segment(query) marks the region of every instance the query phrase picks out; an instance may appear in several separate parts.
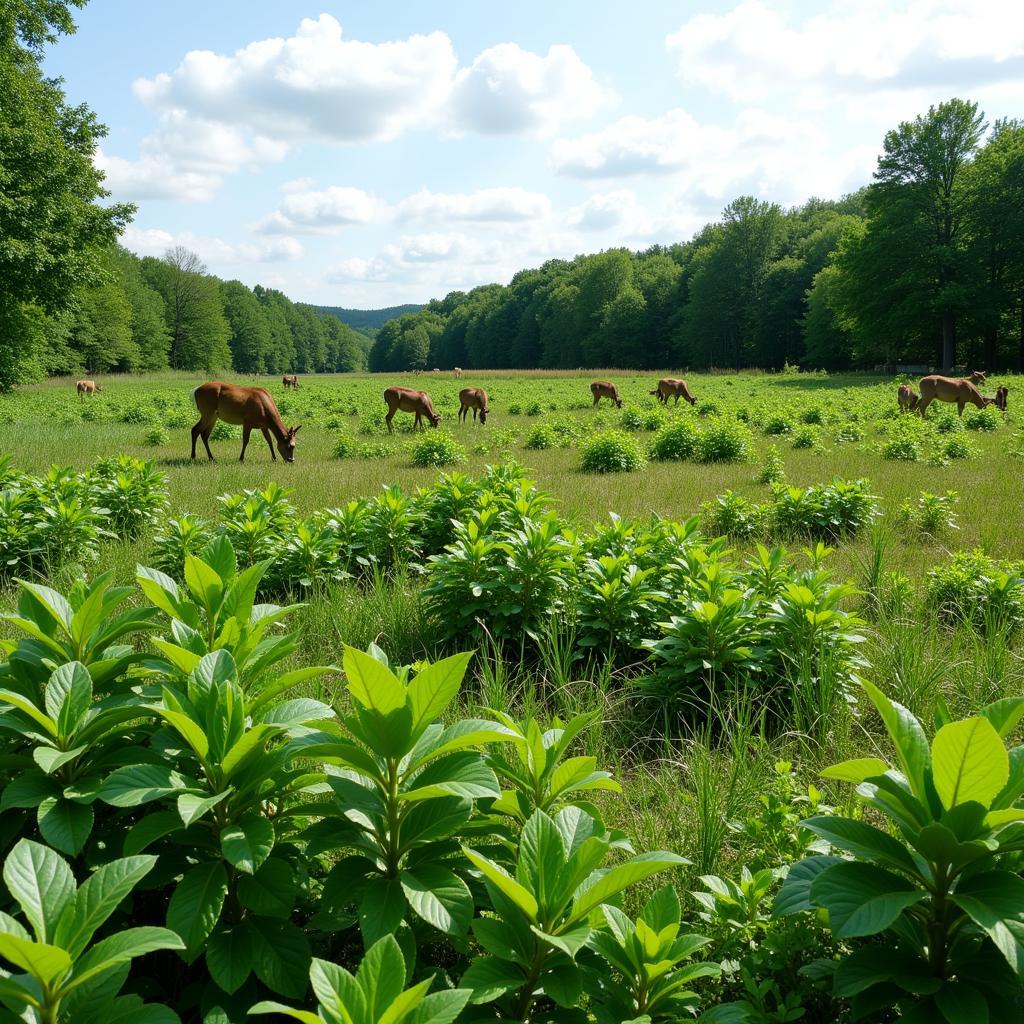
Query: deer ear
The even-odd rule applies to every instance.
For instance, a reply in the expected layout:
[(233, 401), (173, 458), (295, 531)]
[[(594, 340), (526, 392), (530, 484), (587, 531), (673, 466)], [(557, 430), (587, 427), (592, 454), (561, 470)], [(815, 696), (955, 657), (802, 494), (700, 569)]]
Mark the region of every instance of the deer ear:
[(301, 428), (301, 425), (297, 425), (299, 426), (296, 426), (291, 429), (291, 433), (293, 436), (296, 435)]

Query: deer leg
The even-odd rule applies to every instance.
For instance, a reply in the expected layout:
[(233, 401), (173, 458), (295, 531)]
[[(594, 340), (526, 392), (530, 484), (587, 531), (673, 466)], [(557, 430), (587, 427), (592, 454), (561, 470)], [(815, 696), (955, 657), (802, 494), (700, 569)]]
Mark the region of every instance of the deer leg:
[(243, 435), (240, 459), (239, 458), (240, 463), (244, 463), (244, 454), (249, 441), (252, 428), (248, 424), (243, 427)]
[(208, 440), (213, 428), (212, 422), (210, 425), (202, 430), (200, 435), (206, 449), (210, 461), (214, 460), (213, 454), (208, 444)]
[(957, 402), (958, 408), (958, 416), (962, 417), (963, 412), (965, 405), (964, 401), (961, 400)]
[(385, 418), (389, 433), (393, 433), (392, 420), (395, 413), (395, 409), (389, 409), (389, 411)]
[(195, 461), (196, 455), (196, 442), (200, 434), (202, 427), (202, 420), (201, 420), (194, 425), (191, 431), (192, 446), (191, 453), (191, 459)]
[(276, 455), (270, 433), (267, 427), (262, 428), (262, 433), (266, 441), (267, 441), (271, 456), (273, 461), (276, 461)]

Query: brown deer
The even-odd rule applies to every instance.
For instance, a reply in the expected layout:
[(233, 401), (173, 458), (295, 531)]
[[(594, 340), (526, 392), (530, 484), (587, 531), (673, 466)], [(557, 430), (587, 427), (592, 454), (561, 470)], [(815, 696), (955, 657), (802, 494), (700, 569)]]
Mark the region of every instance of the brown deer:
[(76, 382), (76, 388), (79, 395), (80, 399), (84, 399), (86, 394), (91, 395), (102, 392), (102, 388), (95, 381), (89, 380), (80, 380)]
[(243, 439), (239, 461), (244, 463), (244, 455), (252, 430), (259, 429), (268, 443), (272, 459), (277, 461), (271, 434), (276, 440), (278, 450), (286, 463), (293, 463), (299, 426), (285, 427), (279, 412), (269, 392), (265, 388), (229, 384), (212, 380), (192, 390), (192, 395), (201, 418), (192, 429), (192, 459), (196, 459), (196, 440), (201, 437), (210, 460), (214, 458), (208, 442), (209, 436), (217, 420), (243, 427)]
[(655, 390), (648, 393), (658, 397), (659, 401), (667, 405), (670, 396), (674, 395), (676, 406), (681, 396), (691, 405), (696, 405), (696, 400), (690, 391), (686, 380), (671, 378), (661, 378)]
[(616, 407), (621, 409), (623, 404), (616, 387), (614, 383), (606, 381), (595, 381), (589, 386), (593, 396), (593, 407), (599, 406), (600, 399), (604, 397), (610, 399), (615, 403)]
[(473, 410), (474, 421), (476, 421), (479, 409), (479, 423), (484, 424), (489, 411), (487, 392), (482, 388), (471, 387), (461, 389), (459, 393), (460, 403), (459, 418), (460, 422), (468, 418), (469, 409)]
[(283, 375), (282, 382), (285, 388), (299, 389), (299, 381), (297, 375), (292, 374), (290, 375)]
[(969, 378), (951, 378), (938, 375), (930, 375), (920, 379), (920, 399), (916, 407), (917, 412), (924, 417), (929, 405), (935, 400), (958, 404), (958, 415), (962, 416), (964, 407), (969, 403), (979, 408), (985, 408), (986, 402), (976, 386), (987, 378), (983, 371), (974, 371)]
[(1005, 413), (1007, 410), (1007, 405), (1008, 387), (1002, 386), (997, 388), (994, 403), (1001, 412)]
[(461, 367), (454, 367), (453, 371), (453, 377), (457, 378), (461, 378), (463, 375), (463, 371)]
[(399, 386), (394, 386), (386, 389), (383, 394), (388, 408), (388, 412), (385, 418), (389, 432), (393, 434), (392, 421), (396, 411), (415, 413), (414, 429), (421, 426), (421, 417), (426, 417), (434, 428), (438, 427), (441, 417), (434, 411), (429, 393)]
[(913, 411), (919, 403), (919, 397), (910, 386), (906, 384), (901, 384), (898, 389), (898, 405), (902, 413), (908, 413)]

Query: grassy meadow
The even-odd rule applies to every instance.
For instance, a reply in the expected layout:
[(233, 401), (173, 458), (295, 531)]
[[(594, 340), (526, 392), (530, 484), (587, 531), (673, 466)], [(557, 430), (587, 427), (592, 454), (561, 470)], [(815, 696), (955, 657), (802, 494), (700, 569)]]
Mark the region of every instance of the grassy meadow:
[[(401, 546), (364, 571), (273, 591), (274, 600), (304, 602), (289, 622), (301, 639), (280, 669), (339, 664), (344, 644), (363, 649), (375, 643), (399, 666), (473, 647), (467, 682), (451, 715), (592, 719), (573, 747), (613, 774), (623, 792), (593, 794), (603, 818), (642, 849), (675, 851), (690, 863), (672, 872), (679, 892), (700, 890), (709, 874), (762, 886), (740, 919), (710, 915), (700, 926), (773, 981), (763, 992), (727, 972), (715, 998), (760, 999), (759, 1021), (782, 1020), (791, 995), (813, 1021), (847, 1020), (846, 1009), (797, 976), (796, 967), (820, 955), (818, 932), (790, 926), (777, 953), (765, 953), (777, 864), (809, 852), (796, 822), (820, 807), (859, 817), (850, 786), (821, 781), (820, 771), (839, 760), (890, 755), (879, 714), (857, 684), (866, 679), (932, 727), (936, 706), (961, 719), (1002, 698), (1024, 694), (1021, 488), (1024, 451), (1011, 378), (1009, 412), (934, 406), (926, 421), (897, 412), (896, 381), (869, 376), (726, 374), (688, 377), (697, 405), (662, 406), (649, 394), (659, 375), (596, 373), (414, 375), (401, 382), (428, 389), (443, 419), (440, 429), (412, 432), (410, 415), (397, 414), (395, 434), (386, 431), (381, 391), (396, 379), (371, 375), (303, 378), (299, 392), (285, 392), (279, 380), (265, 380), (288, 425), (302, 424), (295, 464), (274, 463), (257, 433), (240, 465), (238, 428), (213, 435), (214, 462), (189, 459), (193, 377), (181, 374), (103, 380), (101, 394), (81, 400), (70, 380), (55, 380), (0, 397), (0, 480), (14, 469), (49, 479), (54, 493), (72, 494), (76, 478), (95, 481), (96, 461), (120, 454), (151, 461), (166, 488), (167, 505), (131, 539), (104, 539), (93, 558), (54, 564), (41, 580), (65, 593), (82, 579), (109, 570), (116, 583), (132, 585), (137, 565), (165, 565), (166, 539), (186, 517), (212, 525), (264, 500), (223, 498), (263, 490), (286, 509), (288, 545), (344, 517), (412, 507), (391, 486), (418, 502), (468, 489), (514, 459), (542, 493), (517, 484), (496, 504), (517, 523), (487, 555), (489, 571), (513, 580), (500, 597), (484, 598), (467, 573), (476, 549), (464, 529), (448, 547)], [(730, 606), (761, 639), (751, 652), (727, 620), (699, 635), (705, 654), (649, 654), (642, 644), (669, 614), (691, 617), (669, 637), (685, 647), (695, 622)], [(868, 483), (832, 487), (848, 504), (815, 530), (784, 532), (780, 515), (832, 480)], [(947, 585), (976, 612), (950, 615), (934, 599), (933, 571), (976, 549), (981, 554)], [(589, 648), (581, 637), (600, 594), (606, 613), (622, 598), (624, 644), (614, 635)], [(580, 461), (603, 443), (644, 463), (631, 472), (583, 472)], [(487, 424), (457, 422), (459, 388), (483, 385), (491, 397)], [(352, 708), (342, 675), (334, 670), (298, 692), (340, 709)], [(668, 699), (657, 681), (675, 656), (675, 682), (707, 678), (707, 695)], [(550, 606), (517, 635), (501, 631), (545, 585), (550, 565)], [(593, 408), (588, 383), (598, 377), (617, 381), (624, 406)], [(0, 611), (14, 610), (19, 592), (10, 572), (0, 580)], [(424, 442), (440, 440), (441, 465), (418, 466)], [(0, 542), (18, 508), (0, 492)], [(476, 631), (467, 608), (478, 598), (491, 626)], [(654, 889), (645, 882), (626, 898), (632, 913)], [(471, 504), (470, 524), (486, 523), (487, 489), (481, 511)], [(0, 621), (0, 641), (18, 636), (15, 625)], [(699, 516), (699, 536), (674, 524)], [(502, 543), (520, 568), (505, 573)], [(644, 626), (629, 618), (630, 608), (647, 608)], [(636, 589), (625, 599), (608, 581)], [(680, 457), (663, 459), (675, 437)], [(721, 656), (722, 674), (705, 659)], [(792, 657), (804, 643), (811, 658)]]
[[(1014, 380), (1007, 416), (967, 408), (962, 424), (948, 406), (934, 405), (925, 424), (896, 412), (896, 381), (870, 376), (719, 374), (688, 377), (697, 405), (661, 406), (649, 393), (660, 375), (599, 372), (467, 372), (460, 381), (447, 374), (305, 377), (298, 392), (285, 391), (279, 379), (264, 379), (288, 424), (303, 424), (294, 465), (272, 462), (261, 436), (253, 434), (244, 464), (238, 464), (239, 431), (211, 442), (217, 461), (208, 463), (200, 443), (196, 463), (189, 460), (190, 428), (196, 417), (189, 391), (202, 379), (181, 373), (101, 380), (102, 393), (82, 400), (69, 379), (54, 379), (0, 398), (0, 448), (18, 468), (42, 475), (52, 463), (84, 469), (99, 459), (119, 452), (151, 460), (166, 477), (171, 513), (214, 517), (219, 495), (280, 483), (300, 513), (337, 506), (396, 484), (408, 493), (434, 483), (448, 468), (415, 467), (412, 452), (424, 433), (411, 431), (411, 416), (398, 413), (393, 437), (384, 428), (383, 388), (395, 382), (427, 389), (443, 418), (441, 426), (466, 452), (456, 468), (470, 476), (509, 457), (521, 462), (564, 519), (580, 529), (607, 522), (609, 515), (687, 519), (728, 491), (762, 502), (771, 489), (757, 480), (772, 447), (782, 459), (786, 484), (802, 487), (840, 478), (869, 480), (880, 514), (872, 527), (836, 544), (828, 563), (835, 578), (868, 590), (889, 574), (902, 574), (914, 589), (955, 550), (979, 549), (995, 559), (1024, 560), (1024, 523), (1019, 500), (1024, 444), (1014, 413)], [(751, 812), (780, 757), (792, 757), (804, 782), (840, 756), (872, 749), (877, 739), (870, 718), (857, 715), (825, 744), (790, 730), (769, 737), (759, 734), (756, 707), (727, 707), (724, 729), (635, 746), (649, 714), (622, 681), (641, 670), (637, 665), (613, 668), (564, 658), (555, 621), (536, 658), (521, 661), (484, 648), (473, 665), (476, 698), (482, 706), (555, 713), (598, 712), (601, 723), (585, 741), (626, 786), (627, 798), (616, 802), (614, 817), (647, 846), (681, 850), (704, 870), (726, 871), (745, 855), (722, 824)], [(966, 714), (979, 702), (1024, 690), (1022, 646), (1009, 635), (986, 639), (970, 629), (948, 629), (917, 610), (897, 619), (874, 616), (865, 629), (866, 676), (925, 717), (937, 693)], [(419, 576), (402, 568), (366, 583), (344, 583), (305, 595), (299, 663), (332, 663), (341, 642), (363, 647), (374, 640), (400, 663), (440, 651), (439, 629), (423, 607)], [(625, 428), (644, 446), (667, 424), (685, 420), (698, 424), (740, 420), (749, 432), (747, 457), (738, 462), (652, 461), (637, 472), (581, 472), (579, 447), (600, 430)], [(898, 522), (900, 504), (949, 490), (956, 491), (956, 527), (929, 536)], [(149, 564), (151, 530), (135, 540), (108, 543), (89, 572), (111, 568), (118, 582), (131, 583), (136, 563)], [(487, 388), (491, 409), (487, 424), (457, 423), (458, 390), (469, 385)], [(624, 408), (592, 407), (589, 382), (609, 378), (619, 386)], [(884, 445), (907, 434), (916, 439), (916, 461), (883, 457)], [(550, 422), (561, 428), (555, 448), (527, 448), (531, 431)], [(933, 453), (949, 436), (965, 439), (971, 457), (940, 460)], [(68, 585), (84, 570), (76, 564), (54, 572), (54, 585)], [(3, 607), (12, 608), (17, 592), (8, 580), (0, 596)], [(754, 551), (757, 537), (733, 541), (741, 556)], [(866, 612), (863, 595), (844, 601), (851, 610)], [(350, 441), (347, 458), (334, 456), (339, 437)], [(808, 561), (799, 542), (788, 545), (797, 563)]]

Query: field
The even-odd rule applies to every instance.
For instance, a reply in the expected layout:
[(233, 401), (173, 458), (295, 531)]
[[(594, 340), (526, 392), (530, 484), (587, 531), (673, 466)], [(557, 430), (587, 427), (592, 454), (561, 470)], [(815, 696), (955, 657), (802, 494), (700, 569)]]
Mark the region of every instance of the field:
[[(895, 380), (868, 376), (725, 374), (688, 377), (698, 404), (662, 407), (649, 393), (659, 376), (607, 372), (423, 375), (402, 382), (429, 390), (443, 419), (438, 431), (413, 432), (406, 414), (388, 436), (381, 393), (392, 377), (306, 377), (296, 393), (266, 380), (287, 425), (302, 424), (295, 464), (274, 463), (257, 433), (241, 466), (237, 428), (211, 441), (217, 461), (189, 460), (193, 378), (181, 374), (104, 380), (102, 393), (81, 401), (65, 379), (0, 397), (0, 538), (0, 607), (13, 612), (22, 593), (14, 577), (45, 582), (84, 608), (80, 581), (110, 570), (110, 584), (134, 586), (137, 564), (166, 572), (124, 598), (178, 619), (163, 686), (178, 687), (206, 649), (230, 649), (247, 702), (287, 671), (298, 718), (266, 719), (268, 751), (280, 740), (333, 766), (305, 795), (271, 795), (245, 812), (286, 851), (258, 859), (288, 874), (292, 902), (279, 914), (235, 881), (261, 877), (250, 862), (232, 860), (225, 919), (188, 939), (191, 956), (203, 951), (217, 985), (175, 959), (174, 986), (213, 986), (195, 1001), (221, 998), (225, 1022), (261, 996), (296, 1003), (304, 990), (269, 953), (274, 943), (348, 963), (351, 943), (420, 932), (426, 921), (453, 940), (453, 948), (419, 939), (421, 957), (457, 983), (466, 934), (462, 874), (427, 908), (405, 884), (413, 924), (382, 923), (389, 906), (353, 907), (344, 887), (369, 884), (323, 866), (324, 850), (366, 847), (326, 818), (299, 833), (266, 810), (296, 800), (351, 799), (360, 760), (300, 737), (329, 714), (361, 706), (360, 744), (385, 743), (398, 685), (347, 655), (346, 673), (306, 669), (340, 664), (342, 647), (379, 647), (396, 667), (473, 652), (459, 696), (438, 670), (429, 678), (452, 699), (431, 706), (446, 722), (504, 714), (504, 729), (522, 729), (521, 763), (495, 760), (511, 827), (464, 823), (485, 856), (507, 864), (518, 829), (533, 810), (581, 807), (628, 835), (637, 851), (670, 851), (658, 864), (683, 897), (683, 919), (712, 939), (708, 977), (654, 1020), (681, 1020), (689, 1005), (720, 1006), (708, 1021), (849, 1020), (853, 1003), (830, 986), (835, 965), (862, 954), (869, 930), (826, 928), (822, 917), (770, 919), (784, 866), (831, 849), (871, 862), (875, 848), (823, 823), (814, 835), (796, 823), (814, 813), (864, 828), (900, 816), (880, 798), (866, 809), (852, 796), (851, 771), (824, 783), (819, 772), (840, 760), (881, 757), (914, 778), (896, 718), (916, 714), (928, 735), (991, 704), (998, 752), (1015, 732), (1024, 680), (1019, 626), (1024, 620), (1024, 520), (1019, 511), (1024, 442), (1015, 414), (1016, 380), (989, 380), (981, 390), (1010, 385), (1009, 412), (932, 406), (926, 421), (897, 412)], [(643, 999), (622, 1008), (586, 971), (592, 942), (575, 978), (562, 938), (549, 946), (567, 961), (506, 985), (496, 964), (514, 956), (483, 927), (473, 932), (498, 980), (494, 1014), (459, 1019), (569, 1020), (582, 997), (601, 1020), (642, 1019)], [(282, 605), (304, 602), (286, 621), (296, 635), (263, 665), (246, 670), (241, 639), (216, 632), (203, 592), (233, 578), (261, 564), (255, 592)], [(115, 798), (101, 777), (118, 759), (84, 770), (94, 783), (49, 793), (67, 819), (42, 834), (67, 856), (99, 858), (94, 838), (144, 801), (138, 779)], [(540, 798), (552, 775), (528, 784), (554, 715), (580, 732), (562, 771), (566, 790)], [(487, 424), (457, 423), (458, 389), (485, 386), (491, 399)], [(223, 966), (228, 942), (245, 925), (257, 973), (238, 979)], [(435, 797), (480, 799), (489, 792), (475, 760), (460, 783), (438, 779)], [(525, 911), (502, 904), (500, 879), (474, 860), (482, 875), (467, 876), (479, 907), (487, 877), (492, 910), (508, 920)], [(638, 866), (622, 907), (635, 919), (656, 887)], [(590, 380), (615, 379), (624, 405), (591, 408)], [(1014, 804), (975, 779), (972, 799), (993, 810)], [(1000, 755), (988, 747), (970, 770), (999, 778)], [(185, 697), (163, 698), (201, 718), (195, 681)], [(0, 625), (9, 653), (28, 627), (11, 620)], [(972, 833), (998, 851), (998, 831), (1013, 815)], [(177, 874), (198, 879), (207, 861), (197, 854)], [(161, 712), (188, 743), (202, 744), (173, 714)], [(154, 832), (151, 852), (187, 848)], [(452, 864), (457, 848), (440, 842), (432, 854)], [(667, 926), (670, 906), (644, 911)], [(204, 578), (195, 555), (221, 571)], [(204, 611), (182, 611), (187, 591)], [(1024, 772), (1015, 753), (1005, 774)]]

